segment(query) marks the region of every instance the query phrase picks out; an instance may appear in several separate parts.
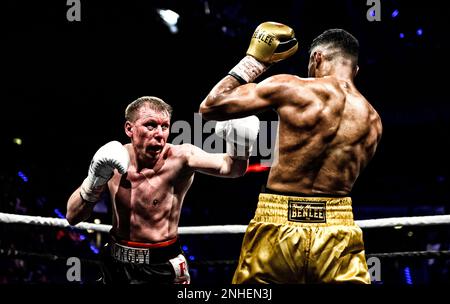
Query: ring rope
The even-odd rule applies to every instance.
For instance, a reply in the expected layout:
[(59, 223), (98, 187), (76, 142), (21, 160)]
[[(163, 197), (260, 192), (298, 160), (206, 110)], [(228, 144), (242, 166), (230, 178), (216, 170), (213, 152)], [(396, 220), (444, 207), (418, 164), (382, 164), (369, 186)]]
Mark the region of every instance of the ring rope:
[(414, 257), (435, 258), (449, 258), (450, 256), (450, 250), (445, 250), (443, 251), (420, 251), (400, 252), (378, 253), (370, 254), (366, 254), (366, 258), (374, 257), (383, 258), (393, 258), (406, 257), (410, 258)]
[[(92, 230), (98, 232), (103, 232), (108, 233), (112, 227), (111, 225), (82, 222), (74, 226), (69, 225), (66, 219), (36, 216), (32, 216), (4, 213), (0, 213), (0, 223), (9, 223), (28, 224), (44, 226), (50, 226), (67, 228), (67, 227), (85, 230)], [(441, 225), (446, 225), (450, 224), (450, 215), (435, 215), (432, 216), (398, 217), (363, 220), (358, 220), (354, 222), (361, 228), (380, 228), (389, 227), (416, 226)], [(230, 234), (243, 233), (246, 231), (247, 225), (212, 225), (208, 226), (195, 226), (179, 227), (179, 234), (187, 235), (190, 234)]]
[[(383, 259), (388, 258), (411, 258), (446, 259), (450, 258), (450, 250), (443, 251), (420, 251), (398, 252), (378, 253), (366, 254), (366, 260), (375, 257)], [(15, 249), (0, 249), (0, 257), (17, 258), (35, 258), (44, 259), (52, 261), (67, 261), (68, 257), (45, 253), (28, 252)], [(191, 267), (196, 266), (233, 266), (237, 264), (237, 260), (205, 260), (203, 261), (189, 261)], [(93, 264), (99, 266), (102, 260), (85, 258), (80, 258), (85, 263)]]
[[(446, 259), (450, 258), (450, 249), (445, 251), (417, 251), (397, 252), (379, 253), (365, 254), (366, 260), (372, 257), (385, 258), (430, 258), (428, 259), (441, 258)], [(210, 266), (220, 266), (218, 265), (227, 266), (232, 266), (237, 264), (238, 260), (206, 260), (204, 261), (191, 261), (188, 263), (192, 266), (199, 266), (203, 265)]]

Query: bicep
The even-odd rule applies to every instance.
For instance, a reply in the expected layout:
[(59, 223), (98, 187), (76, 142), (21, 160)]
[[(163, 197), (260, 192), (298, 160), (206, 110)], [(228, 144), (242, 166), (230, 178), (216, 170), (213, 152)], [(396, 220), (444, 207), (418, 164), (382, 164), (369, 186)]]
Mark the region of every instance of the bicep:
[(223, 88), (227, 86), (226, 82), (235, 80), (224, 78), (222, 85), (224, 87), (218, 86), (217, 90), (213, 90), (202, 105), (201, 110), (204, 117), (209, 120), (219, 120), (239, 118), (253, 115), (277, 106), (277, 101), (274, 97), (276, 92), (276, 87), (268, 79), (258, 84), (252, 83), (241, 85), (229, 90)]
[(224, 112), (234, 116), (229, 118), (238, 118), (253, 115), (271, 108), (274, 106), (273, 101), (268, 94), (263, 93), (268, 89), (260, 84), (251, 83), (236, 88), (226, 99), (225, 103)]

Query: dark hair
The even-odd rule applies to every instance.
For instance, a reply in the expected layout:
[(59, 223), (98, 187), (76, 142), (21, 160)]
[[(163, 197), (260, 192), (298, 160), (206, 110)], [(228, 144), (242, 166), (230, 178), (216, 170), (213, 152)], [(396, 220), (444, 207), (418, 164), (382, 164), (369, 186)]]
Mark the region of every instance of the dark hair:
[(320, 45), (329, 48), (334, 48), (340, 50), (341, 55), (345, 56), (350, 57), (356, 62), (358, 61), (359, 49), (359, 43), (357, 39), (353, 35), (346, 31), (342, 29), (328, 29), (314, 39), (312, 43), (309, 51), (310, 53), (316, 47)]
[(134, 122), (136, 119), (136, 113), (144, 104), (148, 104), (150, 107), (152, 109), (159, 112), (166, 112), (170, 117), (172, 113), (172, 107), (161, 99), (157, 97), (151, 96), (144, 96), (135, 100), (128, 105), (125, 111), (125, 118), (127, 121)]

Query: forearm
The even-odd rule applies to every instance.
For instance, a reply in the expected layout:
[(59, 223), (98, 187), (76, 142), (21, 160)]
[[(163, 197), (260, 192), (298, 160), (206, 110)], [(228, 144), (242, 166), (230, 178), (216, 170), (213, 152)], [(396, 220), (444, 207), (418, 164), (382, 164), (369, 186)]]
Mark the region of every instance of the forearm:
[(286, 59), (295, 53), (298, 47), (298, 43), (295, 37), (293, 29), (283, 24), (274, 22), (265, 22), (259, 25), (252, 36), (250, 44), (245, 57), (229, 71), (228, 75), (216, 84), (201, 104), (199, 111), (205, 120), (223, 120), (239, 118), (255, 114), (272, 106), (269, 98), (261, 97), (257, 91), (257, 87), (254, 81), (270, 67), (274, 63)]
[(237, 79), (229, 75), (226, 76), (216, 84), (207, 96), (200, 105), (199, 111), (204, 119), (209, 120), (222, 120), (231, 118), (229, 112), (227, 108), (230, 104), (229, 100), (232, 99), (232, 91), (241, 85)]
[(83, 221), (87, 220), (90, 216), (93, 210), (95, 203), (88, 202), (82, 199), (80, 192), (80, 188), (78, 188), (70, 197), (67, 203), (67, 209), (66, 218), (70, 225), (75, 225)]

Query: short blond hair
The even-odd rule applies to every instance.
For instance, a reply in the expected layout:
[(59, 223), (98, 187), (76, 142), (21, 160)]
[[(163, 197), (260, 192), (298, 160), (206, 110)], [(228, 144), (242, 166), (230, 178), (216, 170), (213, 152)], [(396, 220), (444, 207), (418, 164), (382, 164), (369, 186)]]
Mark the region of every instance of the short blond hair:
[(137, 113), (139, 109), (143, 106), (147, 104), (152, 109), (156, 111), (164, 113), (165, 111), (171, 118), (172, 112), (172, 107), (161, 99), (157, 97), (151, 96), (144, 96), (135, 100), (128, 105), (125, 110), (125, 118), (127, 121), (134, 122), (137, 118)]

